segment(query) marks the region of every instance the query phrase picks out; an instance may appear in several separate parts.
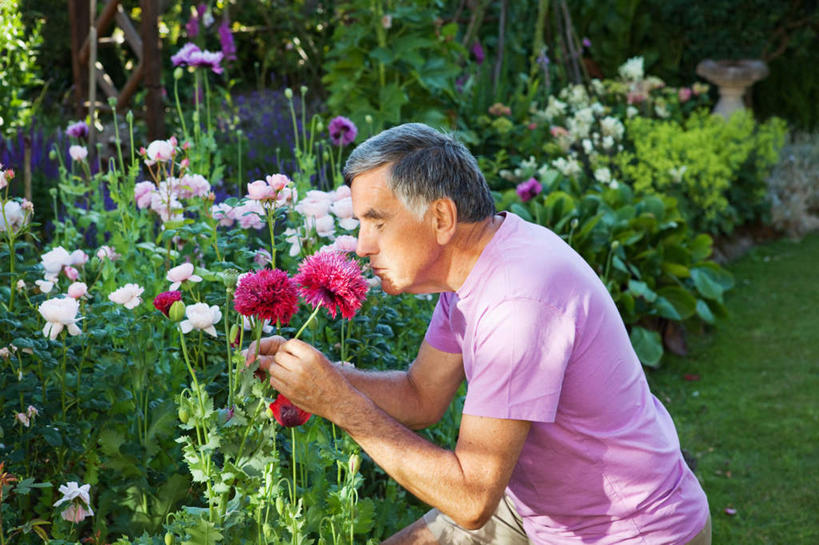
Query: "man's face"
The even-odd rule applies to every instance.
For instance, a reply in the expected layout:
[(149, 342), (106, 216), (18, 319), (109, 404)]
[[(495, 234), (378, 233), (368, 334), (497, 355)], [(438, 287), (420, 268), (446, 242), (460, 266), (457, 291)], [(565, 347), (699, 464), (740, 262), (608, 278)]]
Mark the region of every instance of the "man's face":
[(386, 293), (395, 294), (404, 292), (421, 293), (436, 291), (434, 279), (434, 267), (441, 250), (436, 238), (429, 210), (421, 221), (409, 211), (386, 185), (386, 178), (391, 165), (387, 164), (363, 173), (352, 180), (351, 189), (354, 214), (360, 221), (357, 251), (358, 256), (369, 258), (374, 272), (382, 281), (382, 288)]

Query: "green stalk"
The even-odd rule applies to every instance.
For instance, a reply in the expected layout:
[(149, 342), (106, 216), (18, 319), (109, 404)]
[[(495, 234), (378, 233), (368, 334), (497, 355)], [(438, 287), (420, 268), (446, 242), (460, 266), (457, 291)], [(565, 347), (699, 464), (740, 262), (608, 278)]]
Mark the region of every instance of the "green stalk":
[(322, 306), (316, 306), (315, 310), (313, 312), (308, 319), (302, 326), (294, 337), (293, 340), (298, 339), (308, 324), (310, 324), (314, 318), (315, 318), (319, 311), (321, 307)]
[(178, 94), (178, 78), (174, 77), (174, 94), (176, 107), (182, 129), (184, 135), (186, 140), (188, 139), (188, 135), (183, 114), (182, 112), (181, 105)]

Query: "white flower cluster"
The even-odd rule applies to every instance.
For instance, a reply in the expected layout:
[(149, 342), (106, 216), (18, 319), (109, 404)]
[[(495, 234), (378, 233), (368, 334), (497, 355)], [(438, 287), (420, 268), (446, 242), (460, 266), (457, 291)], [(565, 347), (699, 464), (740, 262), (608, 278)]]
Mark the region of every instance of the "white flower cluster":
[(202, 175), (185, 173), (180, 177), (169, 177), (158, 184), (150, 181), (143, 181), (135, 184), (134, 193), (137, 207), (141, 209), (149, 208), (158, 214), (163, 222), (180, 221), (183, 216), (184, 207), (180, 199), (188, 199), (196, 197), (207, 198), (211, 191), (211, 185)]

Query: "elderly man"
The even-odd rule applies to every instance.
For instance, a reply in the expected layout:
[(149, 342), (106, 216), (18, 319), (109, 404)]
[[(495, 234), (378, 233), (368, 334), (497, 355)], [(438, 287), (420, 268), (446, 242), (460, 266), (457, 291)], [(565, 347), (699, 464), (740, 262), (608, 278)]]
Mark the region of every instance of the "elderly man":
[[(271, 384), (299, 406), (340, 425), (395, 480), (434, 509), (384, 543), (393, 544), (710, 544), (710, 517), (705, 493), (681, 456), (677, 434), (668, 412), (651, 393), (615, 304), (593, 270), (558, 235), (509, 213), (495, 213), (492, 196), (472, 154), (453, 138), (421, 124), (403, 124), (366, 140), (351, 153), (344, 172), (360, 227), (357, 254), (368, 258), (386, 293), (441, 293), (418, 356), (407, 371), (366, 372), (332, 364), (323, 354), (304, 342), (273, 337), (262, 341), (260, 365), (269, 371)], [(465, 379), (467, 390), (456, 450), (444, 450), (410, 431), (437, 423)]]

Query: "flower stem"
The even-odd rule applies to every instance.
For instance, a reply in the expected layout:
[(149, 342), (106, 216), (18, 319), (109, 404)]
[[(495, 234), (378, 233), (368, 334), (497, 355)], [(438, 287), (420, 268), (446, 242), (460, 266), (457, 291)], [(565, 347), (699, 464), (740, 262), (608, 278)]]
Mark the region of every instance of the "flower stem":
[(305, 322), (296, 334), (293, 339), (298, 339), (306, 327), (307, 325), (311, 323), (318, 313), (321, 307), (317, 306), (306, 322)]

